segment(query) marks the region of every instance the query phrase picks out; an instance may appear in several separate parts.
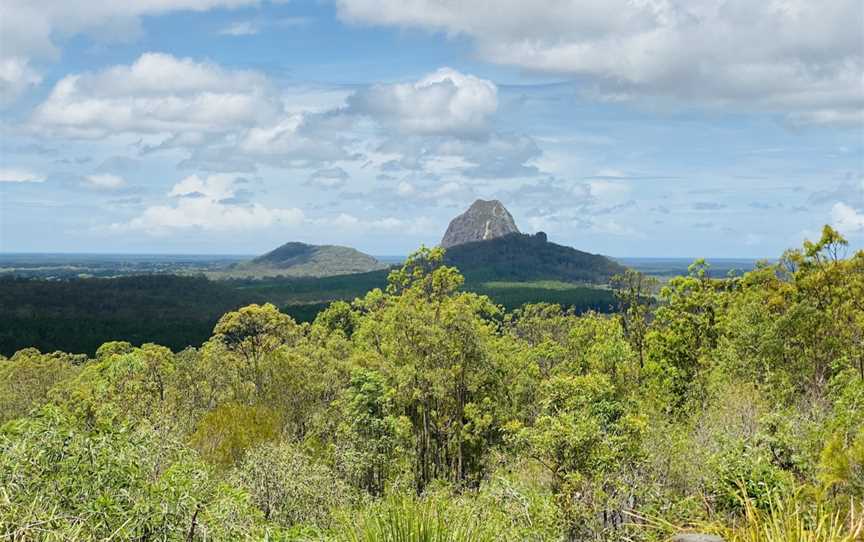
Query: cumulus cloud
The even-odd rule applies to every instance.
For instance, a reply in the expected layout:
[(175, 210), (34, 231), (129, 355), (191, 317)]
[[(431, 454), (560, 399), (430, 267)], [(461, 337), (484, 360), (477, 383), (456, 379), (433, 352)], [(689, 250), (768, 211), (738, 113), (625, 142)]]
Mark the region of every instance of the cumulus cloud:
[(252, 160), (262, 161), (279, 166), (294, 166), (301, 167), (340, 160), (358, 160), (361, 156), (348, 150), (355, 138), (345, 134), (351, 130), (352, 121), (338, 111), (332, 112), (290, 114), (276, 122), (253, 127), (241, 134), (238, 142), (232, 151)]
[(415, 82), (373, 85), (357, 91), (346, 98), (346, 106), (333, 115), (343, 119), (360, 118), (369, 120), (381, 139), (375, 150), (383, 159), (378, 162), (382, 172), (419, 171), (436, 174), (443, 173), (472, 178), (506, 178), (535, 176), (540, 172), (533, 162), (541, 156), (541, 150), (533, 138), (525, 134), (500, 131), (495, 125), (495, 116), (498, 110), (498, 87), (491, 81), (444, 67), (422, 77)]
[(404, 134), (421, 135), (449, 135), (468, 136), (484, 134), (488, 131), (490, 118), (498, 108), (497, 87), (493, 82), (444, 67), (412, 83), (374, 85), (349, 97), (348, 108), (350, 112), (372, 116), (377, 121)]
[(336, 161), (358, 159), (359, 155), (348, 150), (357, 137), (352, 135), (355, 119), (337, 107), (322, 111), (287, 111), (281, 94), (266, 76), (256, 71), (226, 69), (214, 63), (160, 53), (144, 53), (131, 65), (119, 65), (99, 71), (68, 75), (57, 83), (46, 100), (34, 110), (29, 122), (31, 132), (80, 139), (100, 139), (122, 134), (132, 134), (142, 139), (139, 149), (142, 155), (176, 149), (189, 154), (180, 164), (181, 168), (209, 171), (254, 171), (259, 163), (280, 167), (320, 167)]
[(44, 177), (36, 174), (29, 170), (13, 168), (0, 169), (0, 182), (22, 183), (33, 182), (44, 182)]
[(270, 208), (257, 203), (245, 204), (231, 204), (231, 199), (237, 196), (241, 190), (238, 186), (240, 178), (235, 175), (225, 174), (217, 174), (203, 177), (195, 175), (184, 178), (173, 186), (167, 195), (175, 199), (173, 205), (159, 205), (147, 207), (140, 215), (127, 222), (111, 225), (115, 231), (139, 230), (152, 234), (164, 234), (173, 230), (192, 229), (223, 231), (228, 230), (259, 229), (276, 224), (298, 225), (304, 221), (304, 212), (296, 208)]
[(218, 8), (234, 8), (257, 4), (259, 0), (128, 0), (113, 2), (60, 2), (52, 0), (3, 0), (0, 4), (0, 33), (3, 43), (0, 53), (0, 106), (4, 99), (7, 103), (32, 85), (38, 84), (42, 77), (32, 67), (33, 62), (58, 60), (60, 53), (57, 40), (81, 34), (88, 34), (104, 41), (128, 41), (142, 35), (141, 17), (164, 14), (174, 11), (202, 11)]
[[(132, 134), (146, 141), (139, 146), (141, 154), (178, 150), (189, 154), (178, 165), (187, 170), (221, 172), (253, 172), (260, 166), (333, 170), (336, 162), (361, 160), (370, 149), (387, 156), (381, 170), (417, 170), (446, 171), (473, 178), (507, 178), (536, 175), (539, 171), (534, 162), (542, 153), (533, 138), (524, 134), (499, 132), (492, 122), (497, 108), (497, 89), (493, 82), (444, 67), (412, 83), (381, 84), (347, 93), (334, 93), (327, 108), (321, 103), (309, 104), (312, 109), (298, 110), (294, 94), (281, 94), (266, 76), (255, 71), (227, 69), (213, 63), (161, 53), (145, 53), (131, 64), (114, 66), (98, 71), (69, 75), (57, 82), (47, 99), (36, 108), (28, 122), (32, 132), (78, 139), (107, 138), (119, 134)], [(309, 182), (321, 186), (340, 187), (345, 179), (315, 175)]]
[(117, 175), (104, 173), (105, 174), (97, 174), (86, 176), (84, 177), (85, 185), (91, 188), (102, 190), (114, 190), (125, 187), (127, 184), (126, 180), (122, 177)]
[(839, 202), (834, 204), (831, 210), (831, 216), (832, 222), (836, 229), (845, 234), (851, 234), (864, 232), (864, 211), (856, 209), (842, 202)]
[(605, 99), (627, 99), (638, 96), (661, 96), (746, 109), (754, 107), (785, 113), (795, 123), (849, 124), (860, 121), (864, 104), (864, 59), (861, 54), (861, 22), (864, 17), (864, 4), (857, 0), (836, 0), (827, 3), (798, 0), (755, 2), (751, 0), (542, 0), (483, 0), (467, 3), (432, 0), (337, 0), (339, 16), (352, 22), (428, 29), (473, 38), (480, 55), (487, 60), (530, 70), (579, 77), (586, 91)]
[(214, 64), (160, 53), (144, 53), (132, 64), (112, 67), (99, 72), (66, 76), (57, 83), (46, 100), (35, 109), (31, 123), (34, 130), (78, 137), (99, 138), (118, 133), (153, 134), (184, 134), (188, 139), (203, 138), (202, 134), (221, 133), (231, 129), (259, 124), (279, 114), (282, 105), (264, 76), (256, 72), (240, 70), (226, 70)]

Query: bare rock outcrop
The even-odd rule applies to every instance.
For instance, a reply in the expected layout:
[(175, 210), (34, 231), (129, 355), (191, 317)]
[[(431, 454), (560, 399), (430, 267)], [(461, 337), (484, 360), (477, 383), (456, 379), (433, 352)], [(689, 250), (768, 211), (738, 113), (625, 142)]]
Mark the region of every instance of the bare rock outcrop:
[(469, 208), (466, 212), (458, 216), (451, 221), (441, 242), (442, 248), (449, 248), (457, 245), (502, 237), (519, 231), (512, 216), (500, 201), (496, 200), (487, 201), (478, 199)]

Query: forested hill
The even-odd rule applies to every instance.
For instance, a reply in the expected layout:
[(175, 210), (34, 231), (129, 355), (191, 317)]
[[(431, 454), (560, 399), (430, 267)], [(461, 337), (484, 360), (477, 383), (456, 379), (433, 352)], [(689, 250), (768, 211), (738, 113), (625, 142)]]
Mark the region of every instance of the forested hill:
[(604, 256), (584, 252), (548, 241), (543, 232), (532, 235), (514, 233), (491, 239), (457, 245), (447, 249), (445, 256), (446, 263), (458, 268), (470, 281), (509, 280), (521, 281), (536, 280), (552, 280), (606, 284), (612, 276), (623, 272), (625, 268), (616, 262)]
[(383, 269), (388, 267), (371, 256), (349, 247), (333, 245), (313, 245), (296, 242), (290, 242), (250, 261), (237, 264), (213, 276), (236, 277), (258, 277), (279, 276), (302, 277), (324, 277), (366, 272)]

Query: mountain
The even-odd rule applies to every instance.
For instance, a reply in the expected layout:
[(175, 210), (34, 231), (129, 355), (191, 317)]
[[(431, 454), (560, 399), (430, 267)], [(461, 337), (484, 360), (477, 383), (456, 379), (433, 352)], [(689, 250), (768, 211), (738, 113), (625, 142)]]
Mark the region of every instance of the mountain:
[(520, 233), (511, 215), (501, 202), (477, 200), (465, 213), (455, 218), (450, 224), (441, 246), (446, 248), (445, 263), (457, 267), (469, 282), (556, 280), (570, 282), (606, 283), (613, 275), (623, 272), (625, 268), (607, 257), (580, 251), (574, 248), (549, 242), (544, 232), (530, 235)]
[(492, 239), (457, 245), (446, 250), (445, 263), (457, 267), (470, 282), (556, 280), (570, 282), (606, 283), (612, 276), (623, 272), (625, 268), (607, 257), (580, 251), (570, 247), (548, 242), (545, 234), (541, 232), (534, 235), (515, 233)]
[(487, 201), (478, 199), (471, 205), (467, 211), (453, 219), (450, 223), (441, 242), (441, 246), (446, 249), (463, 244), (477, 241), (488, 240), (519, 232), (512, 216), (500, 201), (496, 200)]
[(388, 267), (371, 256), (349, 247), (330, 245), (311, 245), (298, 242), (290, 242), (250, 261), (233, 266), (228, 273), (232, 276), (280, 276), (303, 277), (323, 277), (368, 272)]

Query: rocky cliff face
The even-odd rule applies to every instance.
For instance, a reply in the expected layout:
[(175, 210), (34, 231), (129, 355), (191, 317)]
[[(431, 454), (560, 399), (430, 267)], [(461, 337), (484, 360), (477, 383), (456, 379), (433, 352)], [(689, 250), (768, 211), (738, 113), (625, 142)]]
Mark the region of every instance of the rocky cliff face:
[(500, 201), (496, 200), (487, 201), (477, 199), (466, 212), (458, 216), (451, 221), (441, 242), (442, 248), (449, 248), (457, 245), (502, 237), (519, 231), (511, 215)]

